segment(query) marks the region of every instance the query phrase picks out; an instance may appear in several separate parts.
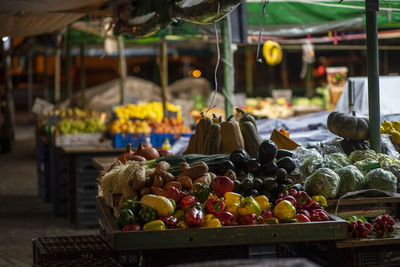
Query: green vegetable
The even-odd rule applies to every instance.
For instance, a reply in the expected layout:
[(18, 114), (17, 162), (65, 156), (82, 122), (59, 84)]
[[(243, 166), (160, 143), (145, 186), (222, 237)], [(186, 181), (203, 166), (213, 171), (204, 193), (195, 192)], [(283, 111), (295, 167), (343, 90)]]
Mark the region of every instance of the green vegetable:
[(195, 183), (192, 188), (191, 190), (191, 194), (195, 196), (201, 203), (205, 202), (208, 198), (210, 194), (211, 190), (211, 189), (208, 185), (201, 183)]
[(363, 187), (363, 183), (364, 177), (363, 175), (356, 166), (350, 165), (342, 168), (336, 171), (340, 178), (340, 180), (338, 196), (340, 196), (348, 192), (351, 192), (359, 190)]
[(119, 213), (117, 217), (116, 221), (119, 227), (121, 228), (126, 225), (132, 224), (136, 224), (136, 221), (133, 212), (129, 209), (122, 209)]
[(365, 174), (369, 171), (369, 169), (365, 169), (367, 166), (368, 165), (380, 163), (375, 159), (370, 158), (366, 158), (360, 161), (355, 162), (354, 165), (355, 166), (362, 172)]
[(294, 153), (294, 157), (298, 163), (299, 168), (302, 175), (302, 176), (307, 177), (314, 173), (317, 169), (321, 167), (323, 162), (323, 156), (315, 149), (307, 149), (303, 147), (297, 147)]
[(375, 151), (371, 150), (355, 150), (357, 151), (353, 151), (349, 156), (349, 159), (351, 163), (355, 163), (356, 162), (361, 161), (368, 158), (371, 159), (377, 159), (377, 155)]
[(325, 156), (323, 164), (323, 167), (328, 168), (334, 170), (350, 165), (350, 163), (345, 154), (341, 153), (335, 153)]
[(331, 198), (335, 198), (338, 192), (340, 179), (338, 175), (333, 171), (327, 168), (319, 168), (315, 173), (305, 179), (305, 189), (307, 193), (312, 196), (317, 195), (322, 195), (328, 199)]
[(389, 171), (390, 171), (396, 176), (399, 181), (400, 179), (400, 160), (399, 160), (395, 158), (391, 158), (388, 156), (386, 157), (381, 157), (379, 160), (380, 164), (382, 169)]
[(143, 223), (147, 223), (156, 219), (156, 211), (152, 208), (148, 207), (144, 207), (140, 210), (139, 214), (140, 218)]
[(141, 208), (140, 202), (135, 199), (133, 200), (126, 200), (123, 205), (122, 209), (130, 209), (135, 216), (138, 216)]
[(394, 176), (392, 172), (383, 170), (384, 169), (379, 168), (369, 171), (368, 173), (364, 178), (364, 187), (367, 189), (377, 189), (391, 192), (395, 192), (397, 188), (397, 178)]

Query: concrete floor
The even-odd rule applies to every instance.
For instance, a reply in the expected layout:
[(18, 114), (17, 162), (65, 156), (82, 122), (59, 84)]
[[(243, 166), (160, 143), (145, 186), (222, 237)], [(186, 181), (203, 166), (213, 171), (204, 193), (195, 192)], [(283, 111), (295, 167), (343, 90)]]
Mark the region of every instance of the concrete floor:
[(12, 151), (7, 154), (0, 154), (0, 267), (5, 266), (32, 266), (33, 261), (32, 254), (32, 238), (39, 237), (54, 236), (97, 234), (98, 230), (78, 230), (68, 222), (66, 218), (54, 218), (51, 214), (51, 205), (42, 201), (38, 196), (34, 135), (34, 126), (30, 123), (22, 119), (17, 121), (16, 140), (13, 144)]

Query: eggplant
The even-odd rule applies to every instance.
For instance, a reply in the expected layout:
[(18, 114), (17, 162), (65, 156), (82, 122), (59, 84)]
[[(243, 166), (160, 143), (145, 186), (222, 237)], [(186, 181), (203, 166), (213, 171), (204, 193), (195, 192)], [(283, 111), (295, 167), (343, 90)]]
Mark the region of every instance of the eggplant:
[(250, 156), (245, 150), (241, 149), (237, 149), (232, 152), (230, 156), (230, 161), (239, 169), (246, 169), (246, 165), (248, 160), (250, 157)]
[(247, 162), (246, 167), (247, 171), (255, 176), (259, 175), (261, 172), (261, 165), (257, 160), (256, 158), (250, 158)]
[(224, 175), (229, 169), (235, 171), (235, 165), (229, 160), (225, 160), (214, 163), (208, 163), (209, 171), (214, 173), (217, 175)]
[(262, 165), (261, 170), (262, 174), (267, 175), (271, 175), (275, 174), (278, 168), (278, 167), (275, 162), (268, 162), (270, 163), (266, 163)]
[(277, 155), (278, 149), (275, 143), (271, 140), (264, 140), (260, 145), (259, 150), (259, 154), (258, 158), (261, 163), (268, 163), (273, 161)]
[(277, 152), (276, 159), (279, 160), (280, 158), (287, 157), (292, 157), (294, 155), (293, 151), (288, 150), (284, 149), (279, 149)]
[(289, 174), (295, 170), (296, 169), (296, 165), (294, 161), (291, 157), (282, 157), (284, 158), (279, 159), (276, 163), (279, 168), (282, 168), (286, 170), (287, 174)]

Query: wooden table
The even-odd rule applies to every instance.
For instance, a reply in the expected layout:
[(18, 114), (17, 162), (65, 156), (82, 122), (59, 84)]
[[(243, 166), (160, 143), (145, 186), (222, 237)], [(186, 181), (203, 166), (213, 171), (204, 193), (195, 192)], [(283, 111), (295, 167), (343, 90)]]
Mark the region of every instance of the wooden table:
[(93, 157), (92, 160), (94, 165), (99, 171), (103, 171), (108, 169), (117, 159), (117, 157)]

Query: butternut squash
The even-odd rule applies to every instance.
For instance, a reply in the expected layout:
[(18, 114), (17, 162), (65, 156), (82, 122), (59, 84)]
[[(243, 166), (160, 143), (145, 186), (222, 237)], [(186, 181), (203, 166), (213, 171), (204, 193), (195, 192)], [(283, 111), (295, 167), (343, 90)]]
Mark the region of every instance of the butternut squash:
[(141, 199), (140, 202), (142, 206), (146, 206), (152, 208), (156, 211), (159, 216), (169, 216), (173, 214), (174, 210), (174, 208), (170, 200), (169, 200), (165, 197), (152, 194), (146, 194), (148, 195), (144, 195)]
[(221, 140), (221, 152), (229, 154), (233, 152), (234, 150), (239, 149), (244, 149), (245, 147), (244, 139), (238, 124), (237, 122), (233, 120), (233, 115), (232, 115), (225, 121), (220, 124)]
[(209, 132), (208, 131), (204, 146), (205, 148), (204, 154), (210, 155), (211, 154), (218, 154), (219, 152), (221, 139), (221, 135), (220, 132), (221, 126), (218, 124), (213, 123), (215, 124), (211, 125)]

